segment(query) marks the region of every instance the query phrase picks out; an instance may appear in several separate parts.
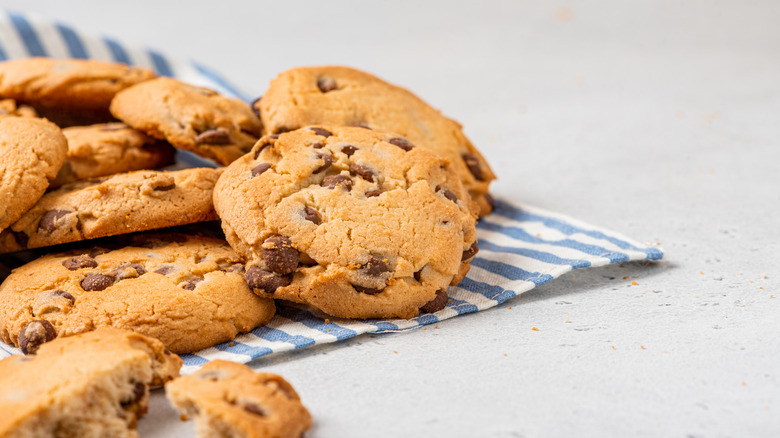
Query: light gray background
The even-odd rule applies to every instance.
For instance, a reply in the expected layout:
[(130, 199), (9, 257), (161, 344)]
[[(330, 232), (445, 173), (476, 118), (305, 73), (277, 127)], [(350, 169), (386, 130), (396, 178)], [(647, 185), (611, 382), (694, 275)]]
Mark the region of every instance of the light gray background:
[[(775, 1), (461, 1), (172, 2), (154, 1), (111, 2), (0, 1), (0, 6), (56, 18), (89, 33), (110, 35), (129, 44), (145, 45), (213, 66), (252, 93), (260, 95), (277, 72), (298, 65), (345, 64), (364, 69), (410, 89), (464, 124), (466, 133), (485, 154), (500, 178), (493, 190), (496, 195), (527, 202), (613, 229), (642, 241), (660, 242), (668, 253), (665, 262), (648, 266), (634, 264), (575, 272), (491, 310), (449, 320), (434, 328), (393, 335), (363, 336), (347, 342), (263, 359), (254, 364), (258, 369), (280, 373), (295, 385), (316, 420), (311, 437), (484, 436), (678, 436), (683, 437), (780, 436), (780, 268), (780, 165), (780, 3)], [(142, 437), (181, 436), (191, 432), (156, 395), (150, 415), (139, 424)]]

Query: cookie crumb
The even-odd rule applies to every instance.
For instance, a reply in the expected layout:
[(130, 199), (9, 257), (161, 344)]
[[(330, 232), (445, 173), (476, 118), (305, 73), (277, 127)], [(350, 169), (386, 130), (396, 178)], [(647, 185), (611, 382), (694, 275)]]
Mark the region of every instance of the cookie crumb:
[(636, 282), (635, 280), (631, 282), (632, 287), (633, 286), (637, 286), (638, 285), (637, 280)]
[(538, 331), (540, 330), (536, 327), (532, 327), (531, 330), (534, 331)]

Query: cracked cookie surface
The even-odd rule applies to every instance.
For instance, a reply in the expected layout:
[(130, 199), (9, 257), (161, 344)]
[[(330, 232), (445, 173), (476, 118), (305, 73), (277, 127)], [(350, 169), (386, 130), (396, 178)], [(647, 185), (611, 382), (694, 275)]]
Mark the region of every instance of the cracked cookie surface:
[(62, 130), (68, 142), (68, 151), (67, 158), (51, 187), (56, 188), (80, 180), (102, 177), (118, 173), (147, 169), (154, 169), (169, 164), (173, 159), (176, 150), (168, 143), (156, 140), (122, 123), (107, 123), (88, 126), (69, 127)]
[(67, 151), (67, 141), (58, 127), (49, 121), (31, 117), (0, 116), (0, 231), (14, 223), (41, 198), (63, 164)]
[(44, 345), (33, 355), (8, 357), (0, 361), (0, 436), (11, 438), (36, 437), (139, 437), (135, 430), (138, 418), (146, 412), (149, 400), (149, 388), (161, 385), (179, 375), (182, 362), (179, 357), (168, 352), (158, 340), (125, 330), (104, 328), (86, 334), (55, 340)]
[(158, 235), (133, 235), (134, 245), (112, 250), (95, 248), (45, 256), (14, 270), (0, 287), (0, 338), (28, 352), (55, 337), (68, 336), (106, 326), (132, 330), (161, 340), (168, 349), (176, 353), (191, 352), (233, 339), (238, 333), (249, 331), (268, 322), (276, 311), (273, 301), (256, 296), (247, 286), (241, 274), (242, 264), (235, 252), (222, 240), (210, 237), (174, 234)]
[(259, 295), (309, 304), (331, 315), (349, 318), (414, 317), (421, 311), (437, 311), (446, 304), (446, 287), (463, 279), (476, 252), (475, 218), (477, 209), (448, 161), (395, 135), (358, 128), (325, 126), (308, 128), (262, 138), (249, 153), (227, 167), (215, 186), (214, 202), (228, 241), (247, 261), (246, 281)]
[(445, 116), (409, 91), (386, 82), (370, 74), (346, 67), (334, 66), (296, 68), (280, 73), (271, 83), (264, 96), (252, 105), (260, 113), (266, 133), (279, 133), (311, 125), (333, 125), (360, 126), (380, 131), (396, 133), (418, 146), (425, 148), (451, 160), (451, 166), (480, 207), (483, 216), (492, 210), (492, 199), (488, 193), (488, 186), (495, 176), (484, 158), (463, 133), (461, 125)]
[(208, 89), (194, 86), (169, 78), (158, 78), (129, 88), (117, 94), (111, 104), (111, 111), (114, 116), (131, 126), (153, 137), (166, 140), (176, 147), (190, 151), (224, 165), (228, 164), (247, 152), (257, 140), (261, 133), (261, 122), (250, 106), (241, 100), (228, 98)]
[(196, 373), (173, 380), (166, 384), (166, 394), (169, 400), (183, 415), (195, 417), (196, 434), (200, 438), (226, 436), (252, 438), (270, 437), (283, 438), (299, 438), (311, 425), (311, 417), (308, 411), (303, 405), (298, 394), (288, 382), (278, 375), (267, 373), (257, 373), (247, 366), (221, 360), (216, 360), (208, 363)]
[(102, 179), (76, 182), (46, 194), (18, 220), (0, 234), (0, 252), (9, 252), (95, 238), (188, 224), (216, 219), (212, 201), (212, 191), (221, 169), (203, 168), (192, 168), (171, 172), (146, 170), (119, 174)]

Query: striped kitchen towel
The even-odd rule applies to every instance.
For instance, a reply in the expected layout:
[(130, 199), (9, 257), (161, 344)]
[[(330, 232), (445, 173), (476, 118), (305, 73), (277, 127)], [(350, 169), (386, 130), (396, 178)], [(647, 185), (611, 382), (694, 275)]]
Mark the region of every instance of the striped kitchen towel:
[[(314, 310), (279, 305), (277, 314), (269, 324), (237, 337), (234, 341), (183, 356), (185, 373), (192, 372), (205, 362), (216, 358), (245, 362), (270, 354), (348, 339), (364, 333), (381, 333), (412, 329), (467, 313), (488, 309), (575, 269), (601, 266), (626, 261), (661, 260), (663, 251), (655, 245), (642, 245), (618, 234), (557, 214), (505, 199), (499, 199), (492, 214), (480, 220), (477, 229), (480, 250), (466, 278), (459, 285), (448, 288), (450, 300), (446, 308), (434, 314), (425, 314), (409, 320), (394, 319), (380, 320), (345, 320), (329, 317)], [(173, 76), (190, 83), (211, 88), (228, 95), (250, 99), (217, 73), (198, 63), (168, 57), (156, 51), (125, 46), (113, 39), (86, 36), (65, 25), (15, 13), (0, 14), (0, 60), (34, 56), (48, 56), (62, 58), (92, 58), (148, 67), (162, 75)], [(180, 154), (180, 166), (205, 165), (194, 155)], [(18, 349), (0, 343), (0, 356), (19, 353)]]

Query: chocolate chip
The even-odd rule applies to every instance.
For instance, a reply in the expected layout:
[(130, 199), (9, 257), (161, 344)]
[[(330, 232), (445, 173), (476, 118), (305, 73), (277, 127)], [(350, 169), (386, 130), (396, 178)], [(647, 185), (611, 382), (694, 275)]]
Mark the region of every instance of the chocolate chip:
[(65, 291), (59, 290), (57, 290), (53, 292), (54, 295), (62, 297), (70, 301), (72, 306), (75, 304), (75, 297), (71, 294)]
[(473, 257), (478, 253), (478, 244), (476, 240), (469, 248), (469, 249), (463, 252), (462, 257), (462, 261), (465, 261), (472, 258)]
[(138, 381), (133, 387), (131, 395), (122, 400), (121, 405), (125, 408), (136, 404), (143, 398), (146, 393), (146, 385)]
[(252, 177), (255, 177), (263, 173), (269, 169), (271, 167), (269, 163), (260, 163), (251, 170)]
[(324, 178), (322, 182), (322, 186), (330, 189), (334, 189), (338, 187), (346, 189), (347, 191), (351, 190), (353, 182), (351, 178), (345, 175), (339, 175), (331, 175)]
[(214, 382), (219, 381), (225, 376), (225, 372), (221, 370), (209, 370), (194, 374), (194, 377), (205, 380), (214, 381)]
[[(142, 265), (134, 263), (124, 262), (118, 266), (118, 268), (114, 270), (115, 281), (123, 280), (129, 278), (136, 278), (146, 273), (145, 269)], [(131, 272), (126, 272), (127, 268), (131, 268), (134, 270)]]
[(477, 181), (484, 181), (484, 177), (480, 165), (478, 158), (474, 155), (466, 153), (462, 155), (462, 157), (469, 170)]
[(436, 292), (436, 296), (430, 301), (421, 307), (420, 310), (421, 313), (432, 313), (436, 312), (445, 308), (448, 301), (448, 296), (446, 290), (441, 289)]
[(416, 271), (413, 275), (416, 281), (421, 282), (421, 278), (422, 268), (420, 270)]
[(29, 237), (26, 233), (21, 231), (17, 232), (15, 231), (11, 231), (12, 235), (13, 235), (14, 239), (19, 246), (23, 248), (27, 248), (28, 240), (29, 242)]
[(292, 280), (292, 275), (278, 276), (271, 272), (262, 269), (252, 264), (246, 271), (245, 280), (249, 287), (254, 290), (261, 290), (266, 293), (271, 294), (275, 293), (278, 288), (288, 286)]
[(244, 410), (251, 413), (262, 417), (266, 417), (268, 415), (267, 414), (264, 409), (260, 406), (256, 404), (248, 402), (247, 402), (242, 405), (242, 406)]
[(312, 144), (311, 143), (311, 147), (315, 149), (320, 149), (324, 147), (323, 143), (321, 142), (316, 142)]
[(371, 130), (373, 129), (367, 125), (363, 123), (355, 123), (350, 126), (362, 128), (364, 129)]
[(155, 270), (154, 273), (155, 273), (162, 275), (166, 275), (173, 271), (173, 266), (169, 265), (163, 265)]
[(293, 247), (290, 239), (286, 237), (277, 235), (266, 239), (263, 245), (262, 252), (262, 257), (267, 269), (274, 273), (281, 275), (285, 275), (294, 272), (298, 264), (299, 254), (297, 250)]
[(50, 322), (46, 320), (33, 320), (24, 325), (21, 330), (18, 338), (19, 346), (24, 354), (35, 354), (41, 345), (56, 338), (56, 333), (54, 328)]
[(319, 225), (321, 222), (321, 217), (318, 211), (308, 206), (305, 206), (303, 211), (304, 219), (314, 223), (315, 225)]
[(83, 279), (80, 284), (82, 288), (86, 291), (101, 291), (107, 288), (113, 284), (116, 279), (112, 276), (96, 273), (92, 273)]
[(345, 145), (341, 150), (342, 152), (348, 156), (352, 156), (359, 148), (353, 145)]
[(397, 146), (402, 149), (406, 151), (409, 151), (415, 147), (412, 143), (407, 140), (407, 139), (399, 137), (395, 137), (397, 138), (392, 138), (388, 141), (389, 143)]
[(367, 275), (371, 276), (378, 277), (385, 273), (389, 270), (387, 263), (387, 261), (380, 258), (374, 255), (370, 255), (368, 261), (360, 266), (360, 269), (364, 271)]
[(263, 96), (261, 96), (257, 98), (251, 103), (251, 108), (258, 118), (262, 117), (261, 116), (259, 104), (262, 99)]
[(368, 288), (357, 285), (353, 285), (353, 286), (358, 292), (370, 295), (373, 295), (382, 292), (382, 289), (378, 289)]
[(458, 202), (458, 199), (454, 192), (451, 191), (445, 188), (441, 188), (440, 192), (444, 197), (456, 203)]
[(173, 183), (172, 184), (154, 187), (153, 190), (156, 191), (169, 191), (175, 188), (177, 184)]
[(98, 263), (92, 258), (88, 256), (76, 256), (67, 259), (62, 262), (62, 265), (69, 270), (73, 271), (84, 268), (94, 268), (98, 266)]
[(366, 198), (370, 198), (372, 197), (379, 196), (382, 192), (383, 194), (382, 190), (378, 189), (372, 189), (374, 190), (370, 190), (365, 193)]
[[(279, 134), (277, 133), (273, 133), (268, 135), (268, 138), (275, 140), (279, 138)], [(284, 130), (284, 128), (279, 128), (277, 131), (281, 133), (282, 132), (286, 132), (290, 130)]]
[(163, 353), (166, 355), (171, 355), (171, 352), (166, 348), (164, 348)]
[(317, 135), (322, 136), (327, 138), (328, 137), (332, 136), (331, 132), (325, 129), (317, 127), (310, 127), (309, 129), (312, 131)]
[(316, 168), (313, 172), (314, 174), (319, 173), (327, 169), (332, 165), (333, 161), (331, 155), (323, 153), (318, 153), (316, 158), (322, 159), (324, 162), (320, 167)]
[(273, 145), (273, 142), (269, 140), (278, 138), (278, 135), (269, 135), (267, 139), (262, 139), (257, 143), (262, 142), (264, 142), (259, 146), (259, 148), (257, 144), (252, 148), (257, 148), (255, 151), (254, 155), (254, 159), (257, 159), (260, 155), (263, 150)]
[(370, 169), (368, 167), (356, 164), (350, 164), (350, 171), (360, 176), (364, 179), (370, 182), (374, 182), (374, 172)]
[(58, 221), (62, 218), (70, 213), (69, 211), (61, 210), (50, 210), (43, 214), (41, 218), (38, 226), (38, 230), (41, 230), (47, 233), (51, 233), (58, 228)]
[(331, 77), (327, 76), (322, 76), (317, 79), (317, 85), (320, 91), (324, 93), (337, 89), (337, 84), (335, 80)]
[(195, 142), (197, 144), (226, 145), (231, 143), (230, 135), (226, 131), (218, 129), (212, 129), (203, 132), (196, 137)]
[(186, 290), (190, 290), (190, 291), (195, 289), (198, 283), (204, 281), (204, 279), (202, 278), (193, 278), (185, 282), (182, 286), (182, 288)]

